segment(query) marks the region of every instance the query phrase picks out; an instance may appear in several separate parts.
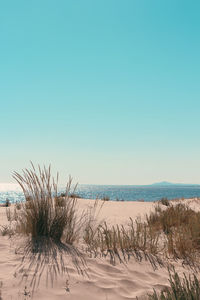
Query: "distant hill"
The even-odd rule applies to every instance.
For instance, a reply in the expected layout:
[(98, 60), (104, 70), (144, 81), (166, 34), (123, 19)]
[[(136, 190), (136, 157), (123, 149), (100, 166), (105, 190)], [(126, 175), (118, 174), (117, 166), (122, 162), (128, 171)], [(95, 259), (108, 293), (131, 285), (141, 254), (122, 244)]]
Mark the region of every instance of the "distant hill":
[(186, 186), (198, 186), (198, 184), (191, 184), (177, 183), (173, 183), (165, 181), (161, 181), (163, 182), (153, 183), (152, 186), (180, 186), (178, 185), (183, 186), (183, 185)]
[(151, 185), (162, 186), (174, 185), (175, 184), (170, 182), (164, 181), (160, 182), (154, 183)]

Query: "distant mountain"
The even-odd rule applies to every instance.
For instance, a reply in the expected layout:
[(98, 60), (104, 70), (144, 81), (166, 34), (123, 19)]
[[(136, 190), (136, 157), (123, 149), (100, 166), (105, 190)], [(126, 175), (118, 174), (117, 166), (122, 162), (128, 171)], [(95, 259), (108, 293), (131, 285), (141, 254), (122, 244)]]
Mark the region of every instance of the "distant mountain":
[(174, 184), (176, 185), (176, 183), (166, 182), (168, 181), (163, 181), (161, 182), (154, 183), (151, 185), (161, 186), (175, 185)]
[(173, 183), (165, 181), (160, 182), (151, 184), (154, 186), (180, 186), (178, 185), (184, 186), (182, 185), (189, 186), (198, 186), (198, 184), (191, 184), (177, 183)]

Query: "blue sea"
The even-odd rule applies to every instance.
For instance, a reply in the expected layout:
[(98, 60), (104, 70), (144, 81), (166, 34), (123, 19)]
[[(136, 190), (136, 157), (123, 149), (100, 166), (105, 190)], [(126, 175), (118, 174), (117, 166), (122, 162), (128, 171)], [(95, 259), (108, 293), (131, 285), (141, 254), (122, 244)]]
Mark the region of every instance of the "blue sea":
[[(83, 198), (93, 199), (107, 197), (114, 201), (119, 200), (128, 201), (132, 201), (143, 200), (149, 202), (151, 202), (159, 200), (163, 197), (167, 197), (168, 199), (183, 198), (187, 198), (200, 197), (200, 185), (181, 185), (157, 186), (151, 185), (147, 186), (121, 185), (79, 185), (76, 190), (76, 194)], [(19, 186), (15, 184), (0, 184), (0, 203), (1, 203), (8, 199), (13, 202), (24, 200), (24, 197)], [(64, 191), (61, 187), (60, 192)]]

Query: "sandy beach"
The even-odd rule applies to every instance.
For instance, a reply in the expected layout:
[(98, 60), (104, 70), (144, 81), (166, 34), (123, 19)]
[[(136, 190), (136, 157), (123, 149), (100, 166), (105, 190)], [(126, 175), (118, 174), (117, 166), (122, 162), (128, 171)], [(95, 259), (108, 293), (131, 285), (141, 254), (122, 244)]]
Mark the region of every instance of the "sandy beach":
[[(86, 300), (111, 300), (134, 299), (146, 299), (147, 293), (152, 293), (153, 289), (160, 290), (169, 285), (168, 280), (168, 272), (166, 266), (157, 266), (156, 270), (148, 260), (137, 261), (133, 256), (127, 263), (120, 263), (117, 259), (115, 265), (111, 264), (109, 258), (99, 257), (95, 257), (83, 251), (85, 266), (81, 266), (83, 274), (77, 271), (76, 265), (72, 260), (70, 255), (65, 255), (65, 264), (67, 268), (67, 272), (55, 275), (51, 278), (51, 269), (44, 264), (39, 283), (35, 288), (34, 294), (30, 282), (34, 275), (34, 271), (28, 267), (30, 261), (21, 262), (22, 256), (18, 246), (23, 245), (23, 237), (17, 238), (13, 235), (10, 239), (8, 235), (4, 236), (0, 235), (0, 249), (1, 253), (0, 264), (1, 265), (0, 272), (1, 299), (6, 300), (11, 299), (15, 300), (20, 299), (28, 299), (30, 298), (43, 300), (50, 299), (54, 300), (58, 299), (60, 300), (64, 299), (75, 300), (81, 299)], [(103, 204), (99, 199), (98, 207), (103, 206), (97, 216), (98, 221), (105, 220), (109, 225), (122, 224), (126, 225), (130, 217), (134, 220), (138, 217), (142, 218), (147, 214), (154, 210), (156, 204), (151, 202), (120, 202), (108, 201)], [(95, 200), (78, 199), (78, 205), (79, 213), (88, 208), (93, 207)], [(191, 273), (190, 269), (182, 266), (180, 261), (170, 261), (176, 268), (177, 272)], [(5, 226), (9, 224), (7, 219), (5, 207), (0, 207), (0, 225)], [(193, 208), (199, 211), (200, 205), (199, 200), (184, 200)], [(11, 210), (15, 207), (12, 205)]]

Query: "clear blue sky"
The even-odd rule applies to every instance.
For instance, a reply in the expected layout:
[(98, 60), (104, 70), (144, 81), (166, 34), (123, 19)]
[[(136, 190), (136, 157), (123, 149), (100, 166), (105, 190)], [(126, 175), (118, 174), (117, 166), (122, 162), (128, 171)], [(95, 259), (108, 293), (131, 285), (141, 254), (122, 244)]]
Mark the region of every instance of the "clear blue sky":
[(11, 172), (29, 166), (29, 159), (36, 163), (52, 163), (53, 167), (61, 172), (61, 182), (69, 173), (80, 183), (115, 184), (145, 184), (165, 180), (177, 182), (200, 183), (200, 20), (199, 16), (200, 1), (170, 0), (165, 1), (157, 0), (104, 0), (98, 1), (90, 0), (41, 0), (8, 0), (0, 2), (0, 141), (0, 182), (12, 182)]

